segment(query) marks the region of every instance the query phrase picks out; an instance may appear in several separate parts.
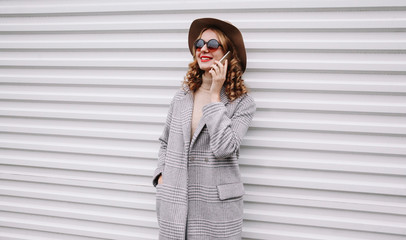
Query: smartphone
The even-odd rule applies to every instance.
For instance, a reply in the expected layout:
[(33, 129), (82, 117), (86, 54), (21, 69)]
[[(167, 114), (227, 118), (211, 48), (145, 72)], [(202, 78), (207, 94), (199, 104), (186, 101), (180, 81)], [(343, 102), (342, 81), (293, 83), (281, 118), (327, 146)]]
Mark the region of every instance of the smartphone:
[(226, 59), (230, 59), (231, 55), (231, 52), (229, 51), (220, 59), (220, 63), (223, 64), (224, 64), (224, 63)]
[[(231, 55), (231, 52), (229, 51), (218, 61), (222, 64), (224, 64), (224, 63), (226, 59), (230, 59)], [(212, 67), (211, 69), (213, 69)]]

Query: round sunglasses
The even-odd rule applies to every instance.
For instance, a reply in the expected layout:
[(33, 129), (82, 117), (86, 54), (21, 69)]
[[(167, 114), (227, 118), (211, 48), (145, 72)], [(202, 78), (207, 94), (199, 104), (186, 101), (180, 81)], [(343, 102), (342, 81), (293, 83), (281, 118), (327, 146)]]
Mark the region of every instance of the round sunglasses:
[(207, 42), (206, 43), (203, 39), (199, 39), (195, 41), (194, 45), (196, 49), (196, 50), (201, 51), (201, 48), (203, 48), (203, 46), (207, 44), (207, 49), (212, 52), (217, 50), (221, 45), (222, 48), (222, 46), (216, 39), (212, 39)]

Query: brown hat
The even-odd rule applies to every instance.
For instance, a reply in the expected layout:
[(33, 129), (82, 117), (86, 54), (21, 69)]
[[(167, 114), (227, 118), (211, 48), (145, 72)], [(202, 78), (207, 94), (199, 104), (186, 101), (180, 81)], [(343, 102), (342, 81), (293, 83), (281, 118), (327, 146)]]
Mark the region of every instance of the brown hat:
[(241, 62), (242, 71), (244, 72), (246, 68), (246, 51), (241, 32), (235, 26), (230, 23), (218, 19), (212, 18), (201, 18), (193, 21), (189, 29), (188, 43), (191, 54), (194, 55), (193, 48), (194, 50), (194, 43), (202, 30), (205, 28), (214, 27), (220, 30), (229, 38), (236, 49), (237, 50), (237, 54)]

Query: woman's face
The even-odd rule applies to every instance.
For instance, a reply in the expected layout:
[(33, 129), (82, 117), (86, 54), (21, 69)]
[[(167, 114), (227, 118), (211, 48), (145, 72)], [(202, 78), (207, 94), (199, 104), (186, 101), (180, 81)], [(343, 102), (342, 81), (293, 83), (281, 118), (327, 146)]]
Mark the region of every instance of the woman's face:
[[(216, 50), (210, 50), (207, 48), (207, 44), (205, 44), (201, 49), (197, 49), (196, 52), (196, 56), (199, 67), (201, 70), (208, 71), (210, 70), (212, 65), (215, 64), (215, 60), (219, 61), (223, 56), (225, 54), (223, 49), (221, 46)], [(210, 40), (213, 39), (217, 40), (220, 44), (220, 41), (216, 33), (210, 29), (209, 29), (205, 31), (204, 31), (201, 37), (206, 43)]]

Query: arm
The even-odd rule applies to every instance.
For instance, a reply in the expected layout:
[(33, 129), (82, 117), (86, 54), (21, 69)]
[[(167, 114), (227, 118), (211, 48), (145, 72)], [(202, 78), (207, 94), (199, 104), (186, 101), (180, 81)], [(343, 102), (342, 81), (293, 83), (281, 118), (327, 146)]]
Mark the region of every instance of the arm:
[(159, 139), (160, 143), (160, 147), (158, 155), (158, 162), (157, 167), (154, 172), (153, 179), (153, 185), (155, 186), (159, 183), (161, 183), (160, 178), (161, 180), (163, 170), (164, 168), (166, 155), (167, 143), (169, 135), (171, 120), (172, 120), (173, 104), (173, 100), (170, 105), (166, 121), (163, 132), (160, 137)]
[(226, 158), (239, 150), (242, 140), (246, 133), (252, 120), (256, 107), (254, 100), (249, 95), (245, 95), (238, 104), (238, 105), (232, 117), (230, 119), (227, 115), (227, 110), (223, 103), (219, 102), (210, 103), (203, 107), (203, 116), (209, 132), (210, 138), (210, 147), (214, 155), (218, 158)]

